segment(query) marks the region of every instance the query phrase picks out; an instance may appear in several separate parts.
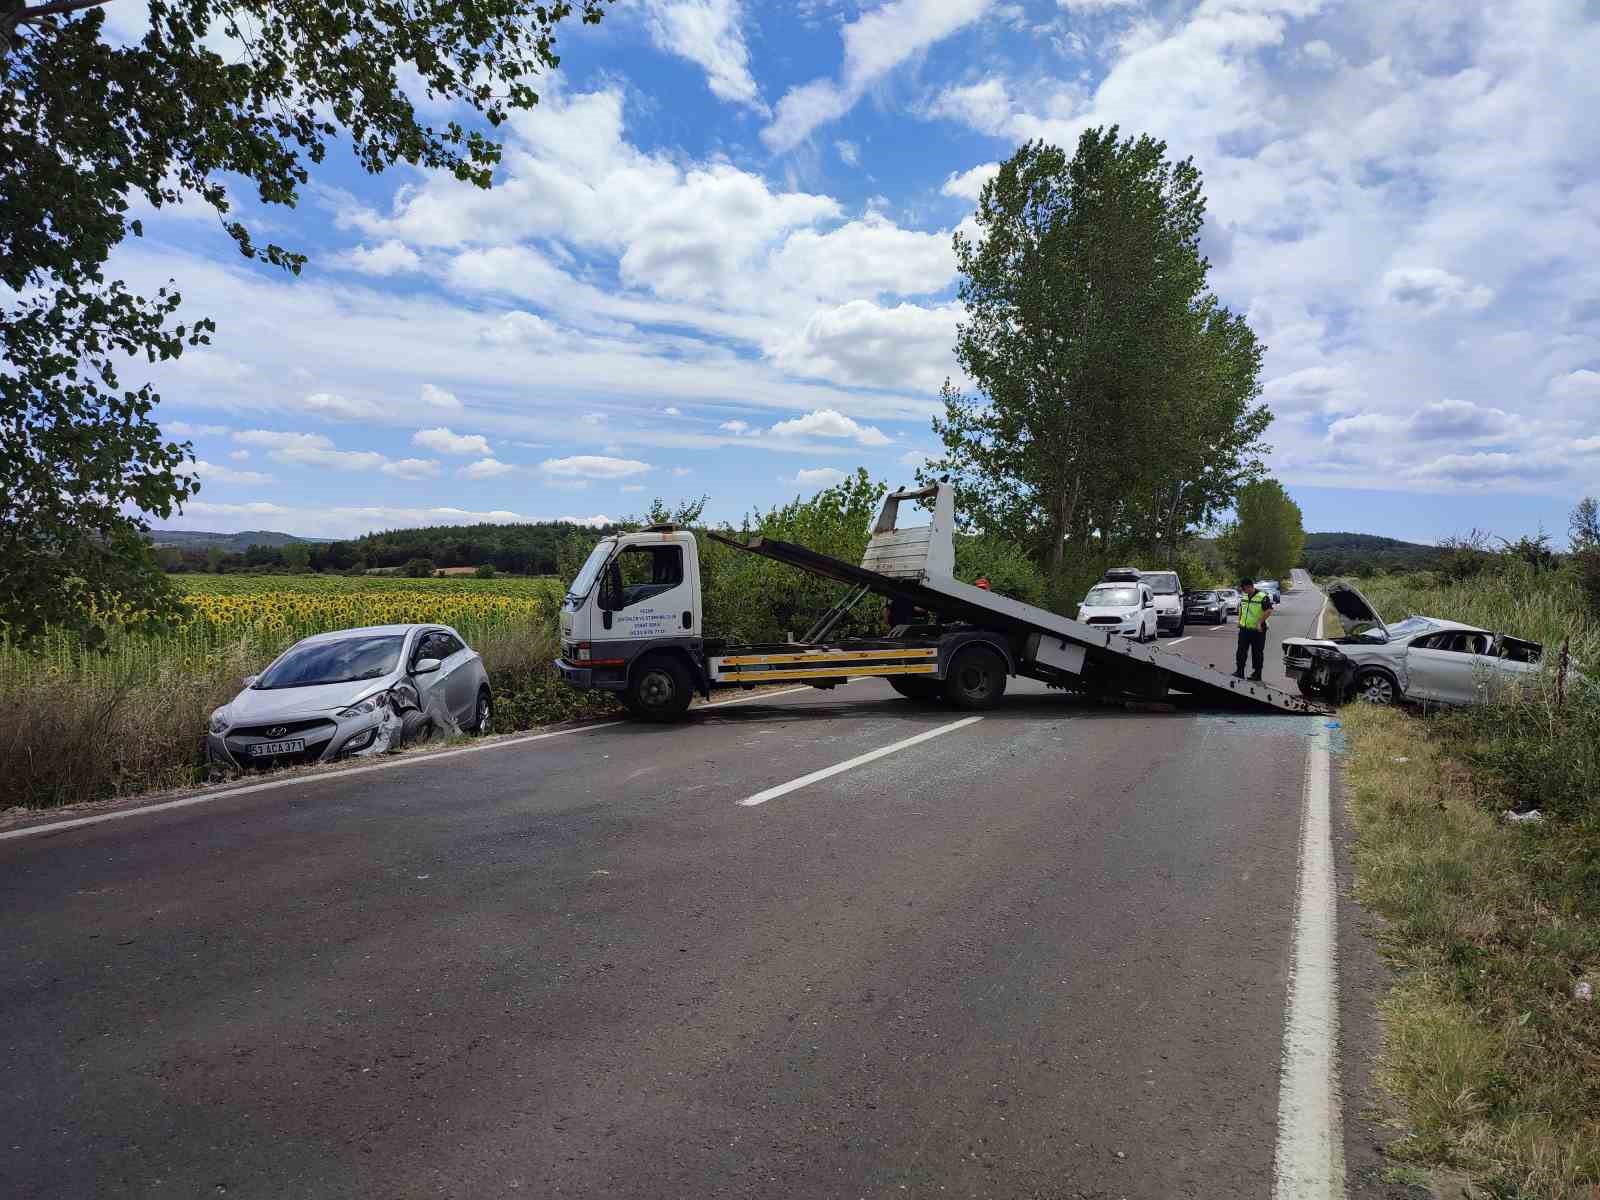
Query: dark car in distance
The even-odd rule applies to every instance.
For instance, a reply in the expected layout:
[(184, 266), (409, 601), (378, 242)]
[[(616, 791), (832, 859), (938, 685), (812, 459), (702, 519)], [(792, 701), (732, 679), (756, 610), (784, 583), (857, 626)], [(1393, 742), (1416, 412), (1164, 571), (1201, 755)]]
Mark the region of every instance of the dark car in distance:
[(1225, 622), (1227, 614), (1226, 601), (1215, 591), (1192, 591), (1184, 594), (1184, 620), (1212, 624), (1221, 624)]

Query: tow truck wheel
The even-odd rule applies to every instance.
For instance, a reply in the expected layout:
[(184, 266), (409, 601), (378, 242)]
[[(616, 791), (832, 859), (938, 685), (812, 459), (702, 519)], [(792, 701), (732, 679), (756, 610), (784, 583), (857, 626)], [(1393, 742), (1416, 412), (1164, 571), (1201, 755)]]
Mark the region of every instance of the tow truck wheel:
[(681, 662), (671, 657), (661, 656), (647, 659), (637, 667), (624, 696), (625, 706), (638, 718), (654, 721), (670, 721), (681, 715), (688, 706), (692, 697), (689, 677)]
[(1007, 666), (1003, 658), (993, 650), (982, 646), (972, 646), (958, 652), (944, 683), (944, 697), (956, 707), (969, 710), (978, 710), (992, 708), (1004, 694), (1007, 678)]

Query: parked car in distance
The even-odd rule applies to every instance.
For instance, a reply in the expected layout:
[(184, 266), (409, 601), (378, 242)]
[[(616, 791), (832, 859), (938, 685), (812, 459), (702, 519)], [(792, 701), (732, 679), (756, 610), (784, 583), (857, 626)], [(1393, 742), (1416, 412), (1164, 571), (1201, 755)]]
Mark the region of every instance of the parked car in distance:
[(1285, 671), (1305, 695), (1339, 701), (1352, 693), (1376, 705), (1420, 700), (1461, 706), (1493, 699), (1512, 689), (1527, 687), (1541, 670), (1542, 645), (1453, 621), (1415, 615), (1389, 626), (1356, 588), (1342, 581), (1328, 586), (1327, 595), (1345, 631), (1345, 636), (1325, 639), (1289, 638), (1283, 644)]
[(225, 768), (258, 768), (331, 761), (346, 757), (382, 753), (439, 733), (489, 731), (494, 701), (484, 662), (451, 627), (417, 624), (366, 627), (318, 634), (293, 644), (257, 676), (249, 678), (237, 696), (211, 714), (206, 735), (208, 759)]
[(1227, 613), (1226, 606), (1218, 592), (1208, 590), (1184, 593), (1183, 601), (1185, 622), (1190, 620), (1214, 625), (1225, 623)]
[(1156, 607), (1158, 632), (1170, 632), (1176, 635), (1182, 635), (1185, 628), (1185, 619), (1182, 598), (1183, 590), (1179, 575), (1173, 571), (1143, 571), (1140, 578), (1151, 587)]
[(1275, 605), (1281, 601), (1281, 586), (1279, 581), (1274, 579), (1257, 580), (1253, 586), (1258, 590), (1270, 594)]
[(1136, 581), (1103, 581), (1090, 589), (1078, 610), (1077, 620), (1096, 627), (1104, 627), (1140, 642), (1152, 641), (1158, 636), (1157, 613), (1153, 595), (1149, 585)]
[(1240, 594), (1237, 589), (1231, 588), (1218, 589), (1217, 595), (1224, 601), (1225, 612), (1229, 615), (1238, 614), (1240, 603)]

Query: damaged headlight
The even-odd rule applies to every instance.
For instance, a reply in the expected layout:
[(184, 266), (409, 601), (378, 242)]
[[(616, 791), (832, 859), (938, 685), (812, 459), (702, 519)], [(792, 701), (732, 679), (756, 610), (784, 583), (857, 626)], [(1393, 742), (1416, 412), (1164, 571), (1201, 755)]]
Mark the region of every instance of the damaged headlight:
[(211, 734), (224, 734), (229, 726), (229, 708), (225, 705), (215, 710), (211, 715), (208, 722), (208, 728)]
[(389, 707), (390, 700), (388, 692), (379, 692), (360, 701), (338, 712), (338, 717), (347, 718), (370, 714), (381, 711)]

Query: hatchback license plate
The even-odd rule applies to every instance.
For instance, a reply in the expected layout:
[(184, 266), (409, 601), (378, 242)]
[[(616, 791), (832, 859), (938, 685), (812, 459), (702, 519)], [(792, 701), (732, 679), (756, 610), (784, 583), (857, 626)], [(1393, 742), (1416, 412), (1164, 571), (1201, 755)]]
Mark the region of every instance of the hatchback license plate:
[(254, 744), (249, 749), (250, 755), (256, 758), (303, 752), (305, 748), (305, 739), (291, 739), (287, 740)]

